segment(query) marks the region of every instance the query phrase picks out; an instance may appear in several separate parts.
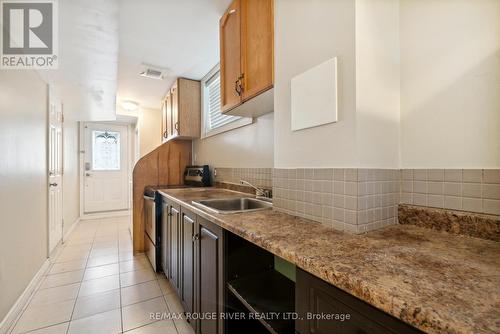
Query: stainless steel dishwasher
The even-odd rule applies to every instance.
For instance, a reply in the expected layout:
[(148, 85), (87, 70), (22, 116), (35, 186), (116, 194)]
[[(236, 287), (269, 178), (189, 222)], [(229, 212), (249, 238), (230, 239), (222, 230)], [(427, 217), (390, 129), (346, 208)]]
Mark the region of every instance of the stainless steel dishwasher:
[(145, 252), (152, 266), (155, 271), (159, 270), (161, 261), (160, 256), (161, 234), (160, 214), (161, 214), (160, 196), (154, 188), (147, 187), (144, 192), (144, 213), (145, 235), (144, 240)]

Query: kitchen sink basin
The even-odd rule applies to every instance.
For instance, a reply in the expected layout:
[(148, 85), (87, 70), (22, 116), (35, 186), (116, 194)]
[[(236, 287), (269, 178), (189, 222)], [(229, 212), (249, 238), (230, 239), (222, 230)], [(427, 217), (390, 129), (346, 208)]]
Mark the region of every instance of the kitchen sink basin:
[(254, 198), (228, 198), (226, 199), (212, 199), (208, 200), (192, 201), (193, 205), (206, 210), (220, 214), (230, 214), (235, 213), (250, 212), (262, 210), (271, 209), (273, 204), (270, 202)]

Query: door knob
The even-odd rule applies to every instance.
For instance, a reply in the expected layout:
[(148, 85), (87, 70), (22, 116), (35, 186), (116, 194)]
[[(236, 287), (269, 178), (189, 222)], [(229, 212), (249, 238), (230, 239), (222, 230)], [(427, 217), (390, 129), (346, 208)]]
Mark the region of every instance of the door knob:
[(92, 175), (90, 173), (86, 173), (86, 176), (89, 177)]
[(49, 186), (51, 187), (55, 187), (59, 184), (55, 183), (49, 183)]

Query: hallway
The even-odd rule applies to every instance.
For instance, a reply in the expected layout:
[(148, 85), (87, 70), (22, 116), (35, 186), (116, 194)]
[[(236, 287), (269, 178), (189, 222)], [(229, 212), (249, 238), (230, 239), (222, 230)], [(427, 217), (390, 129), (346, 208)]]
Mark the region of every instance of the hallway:
[(134, 257), (132, 253), (132, 240), (128, 229), (130, 217), (117, 217), (97, 220), (81, 221), (55, 255), (49, 268), (36, 291), (9, 333), (57, 334), (64, 333), (82, 333), (105, 334), (126, 332), (135, 334), (144, 333), (157, 333), (176, 334), (193, 333), (189, 325), (184, 319), (164, 320), (150, 319), (150, 314), (156, 312), (169, 315), (182, 311), (182, 306), (163, 275), (155, 274), (146, 258), (143, 254)]

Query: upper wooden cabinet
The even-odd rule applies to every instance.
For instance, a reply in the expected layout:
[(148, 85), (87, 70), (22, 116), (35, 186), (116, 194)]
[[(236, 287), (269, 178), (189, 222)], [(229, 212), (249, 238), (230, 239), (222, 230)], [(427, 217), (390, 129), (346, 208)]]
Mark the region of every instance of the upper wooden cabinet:
[(172, 102), (170, 90), (169, 90), (166, 95), (163, 101), (162, 106), (162, 141), (164, 142), (168, 140), (168, 139), (172, 137)]
[(163, 123), (162, 125), (164, 141), (175, 139), (192, 139), (200, 137), (201, 107), (201, 94), (199, 81), (183, 78), (178, 78), (167, 93), (164, 99), (162, 109), (162, 114)]
[(274, 86), (274, 19), (273, 0), (234, 0), (220, 20), (220, 46), (221, 100), (222, 112), (233, 115), (248, 116), (257, 116), (272, 111), (273, 93), (267, 91)]

